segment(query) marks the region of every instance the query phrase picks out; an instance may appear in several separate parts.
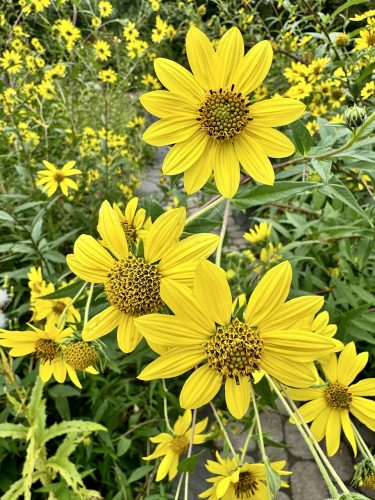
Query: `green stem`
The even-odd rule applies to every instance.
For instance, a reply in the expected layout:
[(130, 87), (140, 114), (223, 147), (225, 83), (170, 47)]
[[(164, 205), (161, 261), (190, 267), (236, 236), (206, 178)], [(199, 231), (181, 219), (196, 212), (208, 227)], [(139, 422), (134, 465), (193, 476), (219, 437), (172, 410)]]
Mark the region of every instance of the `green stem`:
[(87, 283), (85, 282), (82, 287), (81, 287), (77, 293), (72, 299), (65, 307), (59, 319), (57, 324), (57, 328), (61, 328), (64, 322), (64, 320), (68, 310), (78, 298), (86, 287)]
[(186, 222), (186, 226), (203, 215), (205, 213), (219, 205), (223, 200), (224, 202), (225, 198), (221, 196), (220, 197), (216, 197), (211, 200), (199, 210), (187, 218)]
[(361, 452), (365, 459), (367, 457), (371, 462), (375, 470), (375, 461), (374, 457), (371, 452), (361, 435), (355, 426), (352, 424), (357, 443), (361, 451)]
[(86, 303), (84, 315), (84, 327), (88, 321), (88, 319), (89, 311), (93, 293), (94, 285), (94, 283), (91, 283)]
[[(167, 428), (169, 431), (170, 432), (174, 435), (174, 432), (169, 420), (168, 411), (168, 407), (166, 394), (165, 396), (164, 394), (163, 398), (164, 416)], [(163, 388), (165, 393), (168, 393), (168, 390), (166, 384), (165, 379), (161, 378)]]
[(225, 208), (220, 236), (219, 243), (216, 251), (216, 255), (215, 262), (217, 266), (220, 266), (221, 262), (221, 258), (223, 245), (226, 231), (228, 222), (230, 207), (230, 199), (227, 199)]
[(256, 423), (255, 420), (254, 420), (251, 425), (249, 430), (244, 444), (243, 449), (240, 460), (240, 465), (242, 465), (244, 463), (247, 451), (248, 446), (254, 431), (255, 423)]
[(231, 442), (223, 424), (222, 423), (215, 407), (211, 401), (210, 405), (216, 419), (218, 423), (223, 434), (223, 436), (228, 445), (229, 448), (234, 458), (237, 454)]
[[(315, 448), (318, 443), (316, 442), (315, 438), (311, 439), (311, 435), (307, 431), (300, 423), (304, 421), (301, 416), (296, 417), (295, 414), (282, 394), (270, 376), (266, 374), (266, 377), (271, 387), (276, 393), (287, 412), (297, 427), (302, 437), (306, 443), (317, 465), (331, 495), (333, 499), (339, 498), (338, 492), (327, 472), (327, 471), (317, 451)], [(327, 459), (329, 466), (329, 470), (345, 493), (349, 493), (346, 487), (342, 482), (340, 478)], [(341, 483), (344, 487), (342, 488)]]
[[(190, 458), (192, 454), (193, 445), (195, 430), (196, 421), (197, 413), (197, 409), (193, 410), (192, 418), (191, 435), (188, 452), (187, 454), (187, 458)], [(184, 500), (188, 500), (189, 488), (189, 472), (186, 472), (185, 481), (185, 485)]]
[(180, 477), (178, 483), (176, 490), (176, 491), (175, 495), (174, 500), (179, 500), (180, 493), (184, 476), (184, 472), (183, 472)]

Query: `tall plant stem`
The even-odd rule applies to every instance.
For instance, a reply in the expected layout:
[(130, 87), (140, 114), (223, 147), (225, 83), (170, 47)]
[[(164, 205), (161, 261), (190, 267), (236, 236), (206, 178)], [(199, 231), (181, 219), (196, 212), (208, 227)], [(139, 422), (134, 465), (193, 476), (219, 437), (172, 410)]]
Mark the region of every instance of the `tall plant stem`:
[(218, 423), (221, 430), (223, 434), (224, 439), (227, 443), (230, 450), (233, 456), (236, 456), (237, 454), (231, 442), (224, 426), (219, 416), (215, 407), (212, 402), (210, 402), (210, 406)]
[(230, 207), (230, 199), (227, 199), (224, 213), (222, 225), (220, 235), (219, 243), (217, 248), (215, 262), (217, 266), (220, 266), (221, 262), (221, 258), (223, 245), (226, 231), (228, 222)]

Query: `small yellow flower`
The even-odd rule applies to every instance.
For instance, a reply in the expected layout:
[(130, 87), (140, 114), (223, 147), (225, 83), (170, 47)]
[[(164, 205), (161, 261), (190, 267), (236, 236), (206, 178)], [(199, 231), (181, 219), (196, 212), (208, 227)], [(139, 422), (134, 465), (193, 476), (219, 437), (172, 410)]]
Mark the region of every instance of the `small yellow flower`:
[(364, 99), (369, 99), (375, 92), (375, 81), (373, 80), (369, 82), (362, 88), (361, 93), (361, 97)]
[(49, 80), (44, 80), (38, 85), (37, 86), (37, 91), (39, 95), (45, 99), (50, 100), (52, 100), (55, 96), (55, 88), (53, 82)]
[(149, 74), (146, 74), (142, 77), (141, 82), (142, 84), (155, 90), (161, 89), (161, 86), (157, 79), (152, 75), (148, 73)]
[(161, 433), (156, 436), (150, 438), (151, 443), (157, 443), (157, 446), (153, 453), (143, 458), (145, 460), (151, 460), (164, 456), (158, 468), (156, 477), (156, 481), (160, 481), (168, 475), (169, 481), (173, 480), (176, 475), (180, 456), (188, 451), (189, 446), (191, 439), (193, 444), (202, 444), (208, 439), (208, 434), (202, 434), (206, 428), (208, 422), (208, 418), (196, 423), (194, 429), (194, 434), (192, 440), (192, 415), (191, 410), (186, 410), (183, 415), (178, 418), (173, 427), (173, 433)]
[[(65, 322), (71, 323), (80, 322), (81, 318), (79, 311), (72, 305), (68, 306), (72, 299), (68, 297), (55, 299), (47, 299), (41, 298), (45, 295), (48, 295), (55, 292), (55, 287), (52, 282), (47, 285), (43, 285), (44, 281), (41, 286), (41, 290), (37, 297), (35, 293), (31, 295), (31, 309), (33, 313), (32, 321), (41, 322), (45, 320), (51, 320), (58, 325), (62, 314), (65, 310), (65, 316), (61, 325), (65, 325)], [(59, 289), (59, 291), (63, 289), (63, 287)]]
[(102, 40), (97, 40), (93, 45), (94, 50), (97, 58), (101, 61), (105, 61), (111, 56), (111, 52), (109, 44), (106, 41)]
[(0, 64), (2, 68), (6, 70), (10, 73), (15, 74), (20, 72), (22, 68), (22, 59), (19, 53), (18, 53), (14, 50), (6, 50), (2, 53), (2, 57), (0, 59)]
[(47, 192), (48, 197), (51, 197), (59, 187), (66, 197), (68, 194), (68, 188), (78, 190), (78, 185), (70, 177), (73, 175), (80, 175), (81, 171), (72, 167), (74, 167), (76, 163), (75, 161), (70, 161), (63, 165), (61, 169), (56, 167), (56, 165), (48, 161), (44, 160), (43, 163), (47, 170), (42, 170), (37, 173), (40, 178), (37, 182), (37, 186), (43, 186), (43, 190)]
[[(326, 436), (327, 455), (331, 456), (336, 453), (340, 445), (340, 437), (342, 428), (356, 456), (357, 446), (354, 434), (353, 425), (350, 419), (350, 413), (374, 432), (375, 430), (375, 401), (366, 398), (363, 396), (375, 396), (375, 378), (364, 379), (354, 384), (351, 384), (367, 363), (369, 354), (365, 352), (357, 354), (354, 342), (350, 342), (344, 348), (337, 359), (335, 354), (329, 356), (328, 361), (322, 364), (323, 371), (327, 379), (327, 387), (312, 388), (303, 390), (295, 389), (288, 389), (289, 396), (298, 401), (310, 401), (299, 408), (300, 413), (305, 422), (312, 422), (311, 430), (318, 442)], [(319, 385), (324, 385), (325, 381), (321, 380)]]
[(318, 120), (312, 120), (308, 122), (307, 121), (306, 127), (308, 130), (311, 136), (313, 136), (319, 129), (319, 125), (317, 121)]
[(354, 39), (355, 43), (355, 47), (354, 47), (353, 51), (361, 51), (369, 49), (372, 49), (375, 45), (375, 29), (364, 29), (359, 32), (359, 37)]
[(134, 197), (126, 205), (124, 212), (123, 213), (116, 203), (112, 206), (119, 218), (121, 224), (125, 233), (126, 238), (129, 243), (138, 241), (141, 237), (145, 235), (152, 224), (150, 217), (146, 218), (146, 211), (142, 208), (137, 208), (138, 204), (138, 197)]
[(108, 17), (112, 12), (113, 8), (110, 2), (105, 0), (101, 0), (98, 5), (101, 18), (102, 17)]
[[(263, 464), (245, 463), (241, 465), (237, 457), (223, 459), (217, 451), (216, 454), (217, 461), (208, 460), (205, 468), (215, 476), (206, 479), (212, 485), (209, 489), (199, 495), (199, 498), (205, 498), (209, 497), (209, 500), (234, 500), (238, 499), (249, 500), (265, 500), (269, 498), (266, 476), (266, 466)], [(278, 461), (270, 464), (271, 467), (279, 476), (292, 474), (291, 472), (283, 470), (286, 463), (285, 461)], [(288, 485), (285, 481), (281, 481), (281, 486), (288, 487)]]
[(99, 71), (99, 79), (104, 82), (109, 83), (115, 83), (117, 80), (117, 73), (111, 68), (107, 68), (109, 69)]
[(98, 17), (96, 16), (91, 19), (91, 25), (95, 28), (96, 28), (100, 27), (101, 23), (101, 19)]
[(154, 43), (160, 43), (166, 35), (167, 34), (168, 24), (164, 21), (163, 21), (159, 15), (156, 18), (156, 25), (152, 32), (151, 38)]
[(349, 36), (345, 33), (338, 33), (335, 40), (335, 44), (340, 47), (343, 47), (347, 45), (349, 41)]
[(133, 41), (138, 38), (139, 34), (139, 32), (135, 27), (135, 23), (131, 22), (128, 22), (127, 26), (123, 29), (123, 35), (126, 40), (130, 42)]
[(253, 229), (249, 229), (249, 232), (243, 234), (244, 239), (253, 244), (259, 243), (260, 242), (270, 237), (272, 229), (272, 224), (267, 224), (266, 222), (262, 222), (258, 225), (256, 224)]

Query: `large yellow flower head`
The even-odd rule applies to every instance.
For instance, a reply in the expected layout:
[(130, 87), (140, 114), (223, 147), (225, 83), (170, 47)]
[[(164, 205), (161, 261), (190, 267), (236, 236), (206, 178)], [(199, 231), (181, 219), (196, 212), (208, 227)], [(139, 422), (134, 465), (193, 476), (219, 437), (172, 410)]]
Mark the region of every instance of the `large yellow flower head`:
[(260, 86), (269, 71), (272, 60), (272, 45), (266, 41), (259, 42), (244, 55), (244, 43), (240, 31), (236, 28), (230, 29), (220, 40), (216, 50), (203, 32), (193, 26), (186, 36), (186, 50), (192, 73), (173, 61), (161, 58), (155, 59), (155, 70), (160, 82), (168, 89), (150, 92), (141, 97), (141, 102), (148, 111), (161, 119), (149, 127), (143, 137), (147, 143), (157, 146), (175, 144), (164, 159), (163, 168), (164, 174), (175, 175), (184, 172), (185, 189), (188, 194), (198, 191), (209, 179), (213, 169), (218, 189), (223, 196), (230, 198), (234, 196), (239, 186), (241, 164), (247, 174), (259, 182), (270, 185), (274, 184), (274, 172), (268, 156), (276, 158), (289, 156), (295, 152), (294, 145), (286, 136), (272, 128), (291, 123), (302, 115), (305, 108), (304, 104), (294, 100), (280, 97), (253, 103), (251, 93)]
[(177, 469), (180, 456), (188, 451), (190, 441), (194, 444), (202, 444), (207, 440), (208, 434), (203, 434), (208, 422), (207, 418), (195, 424), (194, 429), (194, 435), (192, 440), (192, 417), (191, 410), (186, 410), (183, 416), (179, 416), (173, 427), (173, 433), (162, 433), (149, 439), (150, 441), (157, 444), (156, 448), (153, 453), (144, 458), (144, 460), (151, 460), (164, 456), (158, 468), (156, 479), (157, 482), (163, 479), (168, 475), (170, 482), (177, 474)]
[(146, 235), (152, 224), (150, 217), (146, 218), (146, 212), (144, 208), (138, 208), (138, 197), (134, 197), (127, 203), (123, 213), (117, 204), (113, 204), (113, 208), (117, 213), (128, 243), (135, 242)]
[[(300, 407), (299, 411), (306, 423), (312, 422), (311, 430), (317, 440), (321, 441), (325, 436), (328, 455), (332, 456), (336, 453), (340, 445), (340, 437), (342, 428), (356, 456), (357, 447), (352, 423), (350, 419), (350, 413), (374, 432), (375, 430), (375, 401), (367, 399), (363, 396), (375, 396), (375, 378), (364, 379), (354, 384), (351, 384), (368, 362), (368, 352), (364, 352), (357, 355), (354, 342), (350, 342), (344, 348), (337, 359), (335, 354), (330, 356), (327, 362), (323, 363), (322, 367), (328, 383), (325, 387), (313, 388), (306, 390), (288, 389), (289, 395), (297, 401), (310, 401)], [(320, 380), (321, 385), (325, 385), (325, 381)]]
[[(135, 318), (160, 311), (164, 301), (169, 307), (169, 295), (163, 292), (176, 282), (190, 286), (193, 282), (195, 268), (199, 259), (208, 257), (215, 249), (218, 243), (218, 236), (204, 233), (190, 236), (179, 242), (186, 220), (186, 209), (178, 208), (162, 214), (152, 225), (143, 244), (138, 246), (136, 250), (128, 244), (126, 231), (120, 221), (118, 212), (105, 200), (100, 209), (97, 229), (101, 237), (100, 243), (88, 235), (81, 235), (74, 244), (74, 253), (67, 256), (67, 262), (71, 270), (85, 281), (103, 284), (109, 306), (91, 319), (84, 327), (82, 335), (84, 340), (93, 340), (109, 333), (116, 328), (118, 345), (123, 352), (132, 352), (142, 339), (134, 323)], [(136, 209), (133, 202), (132, 210)]]
[(47, 192), (47, 196), (51, 197), (59, 187), (66, 197), (68, 194), (68, 189), (78, 190), (78, 186), (75, 181), (69, 178), (74, 175), (80, 175), (81, 171), (75, 168), (76, 161), (70, 161), (64, 164), (63, 167), (59, 168), (54, 164), (44, 159), (43, 163), (47, 170), (41, 170), (37, 173), (39, 178), (36, 184), (38, 186), (43, 186), (43, 190)]
[(144, 369), (138, 377), (144, 380), (175, 377), (201, 363), (206, 362), (193, 372), (184, 384), (180, 397), (180, 405), (184, 408), (197, 408), (211, 401), (216, 395), (225, 380), (225, 396), (228, 409), (235, 418), (242, 418), (248, 409), (250, 402), (250, 381), (259, 378), (262, 370), (282, 382), (295, 387), (308, 387), (314, 384), (317, 376), (313, 361), (324, 353), (333, 353), (337, 348), (330, 338), (290, 327), (298, 320), (315, 313), (323, 306), (323, 298), (316, 296), (304, 296), (285, 302), (290, 290), (292, 271), (288, 260), (269, 270), (253, 291), (243, 316), (233, 317), (231, 292), (224, 271), (208, 261), (201, 261), (197, 267), (193, 291), (178, 284), (161, 285), (161, 293), (176, 316), (153, 314), (135, 321), (137, 326), (148, 342), (172, 347)]
[[(11, 348), (9, 354), (14, 357), (24, 356), (32, 353), (39, 361), (39, 375), (43, 382), (46, 382), (53, 376), (57, 382), (64, 383), (68, 374), (73, 383), (80, 388), (82, 387), (76, 372), (77, 368), (92, 374), (98, 374), (97, 370), (90, 364), (86, 364), (78, 367), (74, 360), (77, 356), (72, 356), (71, 351), (77, 351), (74, 343), (64, 345), (63, 343), (72, 337), (74, 332), (72, 328), (67, 328), (59, 327), (50, 319), (42, 330), (31, 325), (32, 330), (26, 331), (12, 331), (0, 330), (0, 346)], [(86, 351), (90, 349), (92, 359), (93, 348), (86, 345)], [(69, 350), (70, 352), (70, 360), (73, 360), (73, 365), (68, 363), (69, 359)], [(67, 353), (68, 357), (64, 354)]]
[[(205, 468), (215, 476), (206, 480), (213, 484), (209, 489), (199, 495), (199, 498), (207, 498), (210, 500), (238, 500), (265, 500), (269, 498), (268, 489), (266, 483), (266, 466), (263, 464), (247, 463), (240, 465), (237, 457), (223, 459), (217, 451), (216, 454), (217, 461), (208, 460)], [(285, 461), (280, 461), (269, 464), (278, 475), (288, 475), (292, 473), (283, 469), (286, 463)], [(288, 487), (287, 483), (282, 481), (281, 486)]]

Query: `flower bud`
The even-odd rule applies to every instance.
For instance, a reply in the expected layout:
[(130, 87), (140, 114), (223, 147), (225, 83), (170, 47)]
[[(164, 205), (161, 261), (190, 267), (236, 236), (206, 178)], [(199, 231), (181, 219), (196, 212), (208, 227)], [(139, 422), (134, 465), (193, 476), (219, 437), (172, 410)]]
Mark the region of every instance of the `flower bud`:
[(345, 121), (348, 127), (353, 128), (357, 128), (363, 124), (367, 118), (367, 116), (365, 108), (360, 107), (356, 105), (346, 109), (345, 114)]

